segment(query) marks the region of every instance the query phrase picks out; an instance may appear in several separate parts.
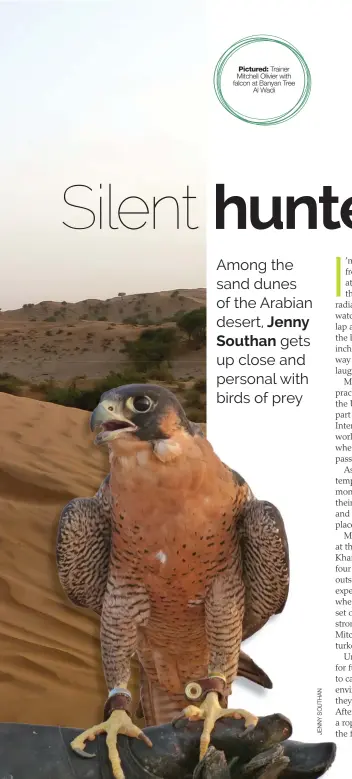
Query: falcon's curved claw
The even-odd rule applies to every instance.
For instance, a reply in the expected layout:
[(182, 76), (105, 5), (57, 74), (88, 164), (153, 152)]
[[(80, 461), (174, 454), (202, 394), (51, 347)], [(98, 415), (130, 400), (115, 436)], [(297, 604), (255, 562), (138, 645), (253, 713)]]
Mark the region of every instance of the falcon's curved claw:
[(74, 752), (78, 755), (83, 758), (92, 758), (96, 757), (96, 754), (94, 753), (89, 753), (85, 751), (85, 750), (78, 747), (74, 747), (72, 746), (73, 742), (71, 742), (71, 746)]
[(181, 717), (185, 717), (191, 720), (204, 720), (204, 726), (200, 741), (200, 760), (202, 760), (206, 753), (210, 743), (211, 738), (211, 734), (217, 720), (227, 717), (238, 719), (244, 718), (246, 730), (243, 735), (255, 728), (259, 718), (242, 709), (225, 709), (220, 706), (218, 695), (216, 692), (209, 692), (200, 707), (190, 705), (183, 710)]
[(102, 733), (107, 733), (106, 742), (113, 775), (117, 779), (124, 779), (124, 774), (122, 768), (116, 743), (117, 735), (121, 734), (140, 739), (150, 747), (152, 746), (152, 742), (138, 727), (133, 724), (131, 719), (125, 710), (114, 710), (108, 720), (88, 729), (75, 738), (71, 743), (71, 747), (74, 752), (82, 757), (94, 757), (95, 755), (89, 754), (84, 751), (87, 740), (93, 741), (96, 736)]

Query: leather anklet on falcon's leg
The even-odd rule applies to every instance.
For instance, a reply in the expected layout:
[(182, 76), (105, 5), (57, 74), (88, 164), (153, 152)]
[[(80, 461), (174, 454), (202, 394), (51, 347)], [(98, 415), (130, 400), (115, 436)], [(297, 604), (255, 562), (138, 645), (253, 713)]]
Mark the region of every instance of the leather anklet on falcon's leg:
[(151, 748), (152, 742), (132, 721), (128, 710), (132, 697), (127, 688), (121, 687), (112, 689), (110, 692), (104, 708), (104, 721), (101, 723), (88, 729), (75, 738), (71, 743), (71, 749), (82, 757), (88, 758), (95, 757), (95, 755), (84, 751), (86, 742), (94, 740), (96, 736), (103, 733), (107, 734), (106, 742), (112, 770), (115, 779), (124, 779), (124, 774), (122, 770), (120, 759), (116, 744), (118, 733), (142, 740)]
[(258, 721), (258, 717), (242, 709), (226, 709), (227, 698), (225, 694), (226, 686), (226, 680), (224, 676), (220, 674), (215, 674), (196, 682), (192, 682), (186, 686), (185, 691), (186, 698), (194, 703), (198, 703), (198, 706), (192, 705), (185, 708), (181, 716), (176, 721), (185, 717), (192, 721), (204, 720), (204, 725), (202, 735), (200, 739), (200, 761), (204, 758), (210, 744), (211, 734), (218, 719), (227, 718), (244, 719), (247, 732), (256, 726)]
[(185, 689), (185, 697), (194, 703), (198, 702), (198, 706), (191, 705), (184, 710), (181, 716), (194, 720), (205, 720), (200, 743), (200, 759), (203, 758), (209, 746), (213, 729), (217, 720), (226, 717), (244, 719), (246, 728), (255, 728), (259, 718), (242, 709), (227, 709), (227, 700), (231, 690), (231, 685), (238, 674), (245, 607), (245, 591), (239, 554), (237, 554), (232, 569), (219, 573), (214, 580), (207, 594), (205, 606), (205, 627), (209, 652), (209, 659), (206, 677), (188, 684)]

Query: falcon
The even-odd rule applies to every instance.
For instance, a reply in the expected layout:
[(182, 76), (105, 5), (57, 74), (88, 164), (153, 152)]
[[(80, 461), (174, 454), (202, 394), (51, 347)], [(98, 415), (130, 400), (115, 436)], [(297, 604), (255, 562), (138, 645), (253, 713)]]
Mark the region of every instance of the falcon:
[(78, 498), (70, 502), (61, 513), (57, 542), (58, 576), (68, 597), (76, 605), (92, 609), (99, 614), (102, 661), (108, 692), (103, 721), (80, 734), (70, 746), (83, 757), (86, 742), (105, 732), (114, 778), (124, 779), (116, 743), (118, 733), (139, 738), (152, 747), (149, 738), (131, 721), (131, 695), (128, 689), (132, 659), (136, 654), (141, 668), (140, 691), (143, 714), (147, 725), (158, 724), (180, 717), (205, 720), (200, 745), (200, 759), (206, 753), (216, 721), (224, 717), (244, 718), (245, 728), (255, 728), (258, 717), (242, 709), (227, 709), (227, 700), (236, 676), (243, 675), (268, 688), (272, 682), (241, 649), (241, 642), (259, 630), (272, 616), (284, 610), (290, 581), (288, 547), (282, 515), (271, 503), (255, 499), (246, 482), (220, 460), (198, 426), (189, 421), (177, 398), (168, 389), (150, 384), (121, 386), (104, 393), (91, 418), (91, 431), (98, 430), (95, 443), (109, 447), (110, 472), (93, 498)]

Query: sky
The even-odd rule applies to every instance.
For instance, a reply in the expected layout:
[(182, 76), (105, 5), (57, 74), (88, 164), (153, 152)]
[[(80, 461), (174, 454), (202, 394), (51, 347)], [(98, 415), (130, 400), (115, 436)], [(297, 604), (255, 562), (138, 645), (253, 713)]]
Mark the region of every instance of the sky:
[[(175, 5), (161, 0), (90, 0), (45, 0), (38, 2), (0, 2), (0, 91), (1, 95), (0, 152), (1, 275), (0, 306), (3, 310), (49, 299), (75, 301), (87, 298), (109, 298), (121, 291), (129, 293), (205, 285), (204, 192), (205, 163), (205, 116), (204, 97), (205, 25), (203, 0), (179, 0)], [(116, 217), (119, 204), (127, 197), (136, 196), (143, 199), (151, 211), (153, 198), (175, 196), (180, 204), (180, 230), (175, 230), (175, 203), (169, 199), (158, 206), (156, 229), (152, 230), (152, 215), (131, 217), (131, 226), (147, 219), (147, 225), (139, 230), (127, 230)], [(93, 209), (96, 223), (87, 230), (75, 230), (63, 225), (85, 226), (93, 220), (90, 213), (64, 203), (65, 188), (78, 184), (86, 187), (70, 191), (71, 202)], [(186, 228), (185, 199), (187, 185), (192, 196), (190, 225), (200, 225), (196, 231)], [(111, 183), (113, 223), (119, 225), (119, 230), (108, 229), (108, 187)], [(103, 229), (99, 229), (99, 197), (102, 193)], [(133, 210), (141, 210), (135, 201), (128, 201)]]

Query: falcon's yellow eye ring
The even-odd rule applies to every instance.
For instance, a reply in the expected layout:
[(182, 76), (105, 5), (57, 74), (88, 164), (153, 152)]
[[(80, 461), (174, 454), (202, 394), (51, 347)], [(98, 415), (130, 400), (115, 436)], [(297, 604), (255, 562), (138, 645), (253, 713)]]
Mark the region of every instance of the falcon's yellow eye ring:
[(146, 395), (139, 395), (137, 396), (132, 396), (127, 399), (126, 404), (127, 408), (134, 413), (146, 413), (152, 409), (153, 403), (151, 399)]

